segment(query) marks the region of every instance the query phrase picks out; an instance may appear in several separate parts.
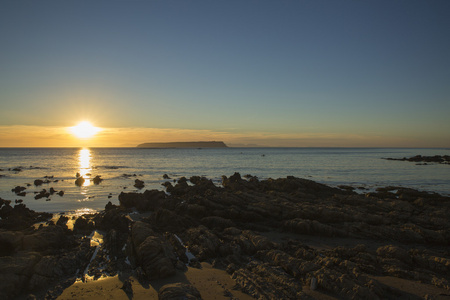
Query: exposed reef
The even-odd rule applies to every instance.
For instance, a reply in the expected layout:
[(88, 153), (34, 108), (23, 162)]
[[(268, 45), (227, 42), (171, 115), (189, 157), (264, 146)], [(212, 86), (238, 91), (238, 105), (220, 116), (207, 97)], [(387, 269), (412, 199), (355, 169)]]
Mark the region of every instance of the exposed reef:
[(431, 163), (450, 164), (450, 155), (443, 155), (427, 156), (417, 155), (412, 157), (406, 158), (407, 157), (399, 158), (385, 158), (386, 160), (403, 161), (407, 161), (411, 162), (422, 163), (424, 164)]
[[(129, 297), (138, 291), (138, 285), (146, 286), (161, 278), (175, 281), (159, 288), (159, 299), (185, 298), (190, 299), (208, 299), (207, 287), (194, 281), (178, 280), (179, 275), (194, 269), (210, 272), (221, 270), (233, 284), (233, 288), (226, 288), (224, 283), (219, 286), (228, 299), (247, 297), (259, 299), (357, 299), (438, 299), (450, 295), (450, 198), (438, 194), (397, 187), (389, 187), (365, 194), (358, 194), (347, 189), (334, 188), (309, 180), (292, 177), (262, 180), (252, 176), (245, 178), (236, 173), (229, 177), (224, 176), (220, 187), (205, 177), (180, 178), (174, 183), (166, 182), (166, 191), (148, 190), (141, 193), (132, 192), (119, 194), (119, 206), (108, 203), (104, 211), (72, 220), (64, 215), (36, 229), (30, 225), (50, 217), (29, 210), (23, 205), (10, 206), (10, 201), (0, 200), (0, 298), (7, 299), (33, 294), (37, 299), (54, 299), (77, 280), (86, 281), (105, 276), (118, 276), (122, 283), (118, 289)], [(73, 230), (67, 225), (72, 221)]]

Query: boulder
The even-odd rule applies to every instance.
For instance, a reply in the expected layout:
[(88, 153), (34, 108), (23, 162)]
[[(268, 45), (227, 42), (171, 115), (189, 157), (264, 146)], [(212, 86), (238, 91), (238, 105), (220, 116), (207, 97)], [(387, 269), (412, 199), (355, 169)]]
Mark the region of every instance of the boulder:
[(43, 184), (45, 182), (43, 180), (37, 179), (35, 181), (34, 179), (34, 184), (35, 186), (39, 186)]
[(98, 215), (98, 218), (96, 218), (96, 225), (101, 229), (107, 231), (114, 229), (120, 232), (128, 233), (129, 219), (126, 215), (124, 215), (119, 209), (111, 209), (107, 210), (103, 213)]
[(76, 220), (73, 228), (75, 233), (82, 233), (87, 234), (94, 230), (94, 224), (84, 216), (81, 216), (76, 219)]
[(172, 284), (167, 284), (161, 287), (158, 293), (158, 300), (174, 300), (178, 299), (193, 300), (202, 299), (200, 293), (194, 286), (190, 284), (180, 283), (176, 283)]
[(138, 248), (146, 238), (150, 236), (154, 236), (155, 234), (151, 227), (148, 223), (145, 223), (140, 221), (136, 221), (132, 226), (131, 231), (131, 236), (133, 244), (135, 248)]
[(18, 231), (12, 231), (0, 230), (0, 257), (5, 256), (11, 256), (21, 248), (24, 235), (24, 234)]
[(147, 190), (143, 193), (137, 193), (133, 192), (127, 193), (121, 192), (118, 197), (119, 199), (120, 205), (126, 208), (130, 208), (134, 207), (141, 211), (153, 211), (162, 206), (166, 198), (166, 194), (162, 191), (154, 190)]
[(177, 260), (175, 256), (171, 250), (169, 245), (161, 239), (155, 236), (149, 236), (138, 246), (136, 250), (136, 254), (138, 259), (139, 265), (141, 265), (148, 279), (151, 280), (160, 278), (164, 278), (175, 274), (175, 269), (174, 264)]
[(141, 189), (145, 186), (143, 181), (142, 181), (138, 179), (136, 179), (135, 182), (134, 187), (135, 187), (139, 189)]
[(62, 227), (55, 225), (44, 227), (37, 230), (33, 233), (29, 235), (25, 235), (23, 238), (23, 249), (27, 250), (40, 251), (63, 248), (66, 244), (66, 237), (64, 231)]
[(34, 267), (39, 261), (41, 257), (37, 252), (24, 252), (14, 256), (0, 257), (0, 299), (15, 299), (18, 294), (26, 290), (29, 278), (32, 276)]
[(84, 184), (85, 180), (82, 176), (80, 177), (79, 177), (75, 180), (75, 184), (78, 186), (82, 186)]

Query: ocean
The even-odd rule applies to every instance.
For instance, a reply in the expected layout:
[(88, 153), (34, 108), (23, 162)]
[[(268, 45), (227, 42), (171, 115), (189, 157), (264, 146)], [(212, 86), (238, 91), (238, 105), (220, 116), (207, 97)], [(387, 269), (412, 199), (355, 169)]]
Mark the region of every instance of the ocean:
[[(407, 187), (450, 195), (450, 165), (436, 164), (418, 165), (412, 162), (386, 160), (382, 158), (400, 158), (418, 155), (450, 155), (450, 149), (372, 148), (233, 148), (176, 149), (106, 148), (0, 148), (0, 198), (14, 201), (20, 200), (33, 210), (55, 213), (62, 212), (81, 214), (103, 209), (109, 201), (117, 205), (119, 192), (144, 191), (148, 189), (164, 190), (162, 183), (183, 177), (206, 176), (220, 186), (222, 175), (230, 176), (238, 171), (242, 176), (249, 174), (262, 179), (292, 176), (309, 179), (332, 186), (344, 185), (366, 188), (360, 192), (372, 191), (376, 188), (390, 185)], [(36, 193), (51, 187), (57, 192), (64, 191), (64, 196), (54, 194), (47, 198), (35, 199)], [(10, 190), (17, 186), (26, 187), (25, 196), (19, 196)], [(75, 182), (77, 172), (86, 179), (83, 185), (77, 186)], [(135, 179), (144, 181), (145, 186), (141, 191), (134, 187)], [(94, 184), (93, 178), (98, 175), (104, 180), (100, 184)], [(36, 179), (50, 181), (39, 186), (33, 184)], [(171, 179), (163, 179), (165, 173)]]

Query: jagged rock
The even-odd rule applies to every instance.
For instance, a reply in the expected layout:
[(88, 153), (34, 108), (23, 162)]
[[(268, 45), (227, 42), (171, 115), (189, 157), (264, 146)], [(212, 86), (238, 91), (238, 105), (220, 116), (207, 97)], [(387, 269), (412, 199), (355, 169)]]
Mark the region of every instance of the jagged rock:
[(154, 236), (155, 234), (151, 227), (148, 223), (145, 223), (140, 221), (136, 221), (132, 226), (131, 232), (131, 236), (133, 244), (135, 248), (138, 248), (145, 239), (150, 236)]
[(24, 229), (30, 226), (35, 223), (40, 222), (46, 221), (53, 215), (49, 213), (38, 213), (34, 211), (29, 209), (23, 204), (18, 204), (13, 207), (10, 206), (11, 201), (7, 200), (0, 199), (0, 219), (0, 228), (12, 230), (19, 230)]
[(20, 194), (22, 192), (26, 189), (26, 187), (16, 186), (16, 187), (12, 189), (12, 193), (13, 192), (17, 194)]
[(120, 208), (118, 207), (120, 206), (114, 205), (110, 202), (112, 201), (108, 201), (108, 202), (105, 206), (105, 211), (116, 209)]
[(302, 291), (302, 286), (298, 281), (293, 278), (288, 276), (281, 268), (273, 267), (268, 264), (253, 261), (244, 268), (238, 269), (233, 273), (232, 277), (236, 282), (237, 285), (241, 290), (257, 299), (301, 299), (305, 298), (305, 294)]
[(64, 227), (64, 225), (65, 227), (69, 219), (67, 216), (61, 215), (56, 223), (56, 225)]
[(193, 300), (197, 300), (202, 299), (200, 293), (194, 286), (190, 284), (180, 283), (176, 283), (172, 284), (167, 284), (161, 287), (158, 293), (158, 300), (173, 300), (178, 299)]
[(48, 198), (50, 196), (50, 192), (46, 192), (48, 191), (45, 189), (44, 189), (38, 193), (34, 198), (37, 200), (43, 198)]
[(41, 228), (37, 230), (32, 234), (28, 235), (24, 235), (23, 240), (23, 249), (28, 250), (40, 251), (52, 249), (57, 249), (61, 248), (65, 246), (66, 237), (63, 228), (59, 226), (54, 225)]
[(313, 221), (309, 220), (299, 219), (292, 219), (294, 220), (289, 220), (285, 222), (283, 228), (288, 231), (290, 231), (301, 234), (327, 236), (331, 237), (336, 236), (347, 236), (348, 234), (341, 230), (335, 227), (324, 224), (314, 220)]
[(13, 299), (25, 290), (26, 290), (29, 278), (32, 274), (34, 266), (38, 263), (42, 256), (35, 252), (21, 252), (16, 255), (0, 257), (0, 299)]
[(105, 212), (97, 215), (95, 219), (96, 226), (100, 229), (107, 231), (114, 229), (120, 232), (124, 232), (124, 233), (128, 232), (129, 220), (119, 209), (115, 209), (111, 208), (112, 209), (105, 210)]
[(189, 219), (182, 216), (170, 210), (166, 209), (158, 209), (150, 218), (152, 225), (156, 228), (165, 230), (169, 230), (172, 232), (178, 232), (183, 231), (187, 228), (191, 227), (194, 223), (189, 220)]
[(83, 233), (87, 234), (94, 230), (94, 224), (84, 216), (81, 216), (76, 219), (76, 220), (73, 227), (74, 231), (75, 232), (79, 233)]
[(175, 269), (174, 264), (177, 260), (175, 256), (171, 250), (169, 245), (161, 239), (155, 236), (148, 236), (145, 240), (136, 247), (136, 253), (139, 263), (142, 267), (145, 272), (147, 277), (149, 280), (168, 277), (175, 274)]
[(403, 262), (407, 264), (411, 264), (412, 263), (412, 259), (411, 257), (406, 250), (401, 248), (397, 246), (389, 245), (385, 245), (387, 246), (379, 247), (376, 252), (378, 256), (385, 258), (391, 258), (396, 259)]
[(191, 228), (186, 231), (187, 238), (185, 243), (193, 254), (200, 260), (201, 260), (215, 256), (219, 246), (221, 243), (219, 238), (215, 234), (205, 227), (202, 225), (195, 228)]

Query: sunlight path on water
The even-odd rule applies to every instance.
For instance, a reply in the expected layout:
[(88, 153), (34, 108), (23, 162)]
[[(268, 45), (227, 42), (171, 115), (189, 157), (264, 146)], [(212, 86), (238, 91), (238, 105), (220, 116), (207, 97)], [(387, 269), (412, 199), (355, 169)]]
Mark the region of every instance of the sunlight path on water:
[(90, 184), (90, 177), (92, 169), (91, 164), (91, 153), (89, 149), (85, 148), (79, 150), (79, 172), (80, 176), (84, 178), (85, 180), (82, 186), (89, 186)]

